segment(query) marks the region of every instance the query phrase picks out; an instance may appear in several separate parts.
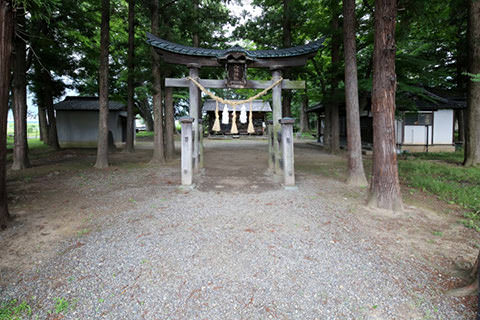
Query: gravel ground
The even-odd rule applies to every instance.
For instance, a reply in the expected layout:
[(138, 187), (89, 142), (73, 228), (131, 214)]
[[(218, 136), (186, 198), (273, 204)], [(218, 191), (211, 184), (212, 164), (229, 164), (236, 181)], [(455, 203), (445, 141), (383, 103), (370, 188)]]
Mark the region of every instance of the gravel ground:
[[(230, 171), (222, 177), (208, 175), (216, 169), (213, 164), (203, 174), (193, 191), (181, 191), (174, 184), (159, 186), (151, 197), (133, 202), (131, 208), (93, 218), (94, 231), (62, 243), (55, 258), (12, 280), (10, 285), (0, 288), (0, 300), (16, 299), (28, 301), (33, 310), (33, 318), (47, 319), (474, 319), (472, 312), (457, 299), (444, 297), (435, 287), (430, 271), (412, 261), (396, 259), (384, 251), (382, 243), (362, 231), (349, 203), (332, 198), (331, 193), (343, 189), (343, 184), (330, 180), (298, 178), (298, 191), (285, 191), (255, 168), (246, 173)], [(113, 202), (116, 197), (133, 197), (145, 189), (132, 187), (120, 190), (110, 196)], [(177, 175), (177, 168), (147, 169), (163, 178)], [(88, 196), (94, 197), (102, 188), (102, 180), (81, 190)], [(55, 313), (55, 303), (61, 297), (66, 302), (60, 316)], [(74, 176), (70, 182), (73, 186), (78, 182)], [(234, 184), (242, 177), (246, 182)]]

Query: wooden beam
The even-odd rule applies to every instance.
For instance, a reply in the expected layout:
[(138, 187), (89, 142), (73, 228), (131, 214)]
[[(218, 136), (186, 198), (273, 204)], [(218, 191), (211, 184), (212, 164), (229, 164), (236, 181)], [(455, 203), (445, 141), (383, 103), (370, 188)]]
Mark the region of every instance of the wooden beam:
[[(227, 82), (226, 80), (219, 80), (203, 79), (198, 80), (205, 88), (224, 89), (228, 89)], [(188, 79), (166, 78), (165, 81), (165, 87), (184, 87), (186, 88), (190, 86), (190, 82)], [(247, 85), (243, 88), (252, 89), (264, 89), (271, 85), (273, 81), (253, 80), (247, 80)], [(286, 79), (282, 80), (281, 89), (305, 89), (305, 81), (294, 81)]]

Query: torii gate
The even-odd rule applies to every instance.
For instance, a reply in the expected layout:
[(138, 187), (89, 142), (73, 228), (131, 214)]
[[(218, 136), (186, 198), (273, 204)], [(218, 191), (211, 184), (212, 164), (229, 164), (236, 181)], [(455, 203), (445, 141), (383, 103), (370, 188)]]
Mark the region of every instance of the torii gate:
[[(323, 39), (301, 46), (283, 49), (249, 51), (241, 47), (237, 46), (224, 50), (199, 48), (180, 45), (159, 38), (147, 32), (147, 41), (167, 63), (186, 65), (189, 69), (189, 77), (194, 79), (205, 88), (215, 88), (224, 89), (235, 88), (266, 89), (282, 77), (282, 70), (291, 67), (304, 66), (309, 58), (313, 58), (322, 45)], [(269, 129), (269, 165), (275, 174), (284, 174), (284, 180), (285, 186), (293, 186), (295, 183), (293, 163), (293, 119), (286, 118), (282, 119), (282, 90), (305, 89), (305, 81), (295, 81), (284, 79), (281, 83), (272, 89), (273, 124)], [(196, 173), (201, 167), (203, 157), (200, 130), (201, 126), (200, 111), (200, 91), (194, 83), (188, 79), (181, 79), (165, 78), (165, 88), (180, 87), (189, 88), (190, 119), (182, 119), (182, 185), (192, 185), (192, 166)], [(225, 67), (227, 75), (227, 80), (199, 79), (199, 71), (200, 67)], [(247, 80), (247, 68), (268, 68), (272, 74), (272, 81)], [(279, 133), (283, 123), (289, 130), (283, 130), (284, 134)], [(191, 128), (193, 132), (192, 136), (188, 136), (188, 128)], [(193, 149), (193, 155), (188, 155), (188, 151)], [(166, 90), (167, 94), (171, 94), (171, 90)], [(281, 160), (282, 152), (285, 160)]]

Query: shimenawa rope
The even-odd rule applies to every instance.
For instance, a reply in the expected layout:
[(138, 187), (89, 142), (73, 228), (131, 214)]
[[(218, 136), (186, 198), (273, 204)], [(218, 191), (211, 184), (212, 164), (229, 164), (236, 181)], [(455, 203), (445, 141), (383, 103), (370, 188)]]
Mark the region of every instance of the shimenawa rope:
[(219, 97), (209, 91), (204, 87), (196, 80), (190, 77), (186, 78), (191, 81), (203, 92), (210, 97), (216, 101), (215, 120), (212, 130), (217, 132), (220, 131), (220, 127), (218, 109), (218, 104), (219, 102), (233, 107), (233, 112), (231, 132), (233, 135), (238, 133), (236, 122), (236, 106), (242, 104), (250, 103), (250, 109), (248, 129), (247, 132), (250, 133), (255, 133), (253, 125), (253, 120), (252, 105), (253, 101), (262, 96), (282, 82), (284, 78), (280, 78), (265, 89), (259, 93), (245, 100), (230, 100)]

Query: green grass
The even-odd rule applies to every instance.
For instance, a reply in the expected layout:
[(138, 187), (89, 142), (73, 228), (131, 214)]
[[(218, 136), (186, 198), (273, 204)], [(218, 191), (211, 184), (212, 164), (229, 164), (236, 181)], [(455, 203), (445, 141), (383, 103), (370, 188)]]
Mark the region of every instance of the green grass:
[(76, 301), (68, 301), (67, 299), (63, 298), (54, 298), (55, 304), (53, 312), (57, 314), (65, 314), (74, 309), (75, 309), (76, 303)]
[(433, 194), (450, 204), (455, 204), (460, 206), (466, 210), (464, 224), (477, 230), (480, 231), (480, 168), (465, 168), (460, 164), (463, 160), (463, 153), (461, 151), (453, 153), (448, 153), (412, 154), (404, 158), (401, 157), (399, 163), (399, 172), (400, 176), (408, 186)]
[(30, 306), (24, 301), (20, 303), (15, 299), (6, 302), (0, 303), (0, 320), (20, 320), (31, 316), (32, 312)]
[(154, 136), (154, 132), (152, 131), (140, 131), (136, 133), (136, 137), (152, 137)]

